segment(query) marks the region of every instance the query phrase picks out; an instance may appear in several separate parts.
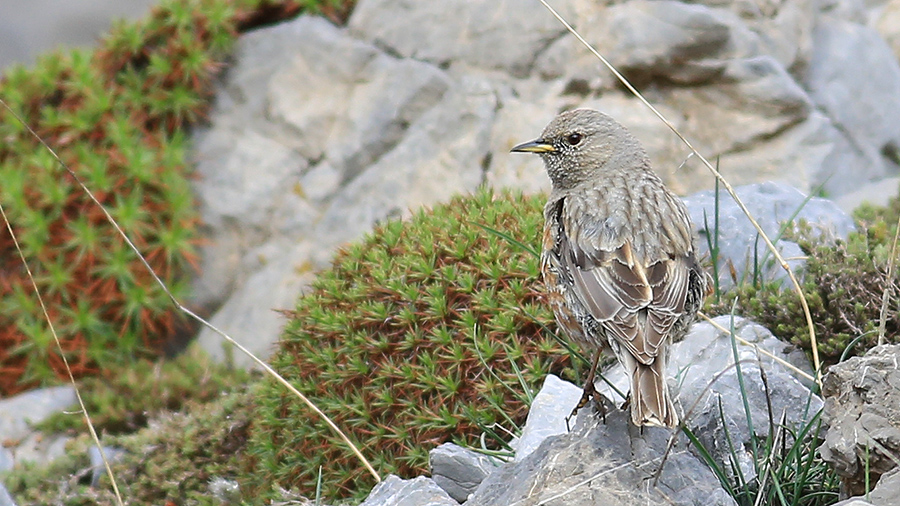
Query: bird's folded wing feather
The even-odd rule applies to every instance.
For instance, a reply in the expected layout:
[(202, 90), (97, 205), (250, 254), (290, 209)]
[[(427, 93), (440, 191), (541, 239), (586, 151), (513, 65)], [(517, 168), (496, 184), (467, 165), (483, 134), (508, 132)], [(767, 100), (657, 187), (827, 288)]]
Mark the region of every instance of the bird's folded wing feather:
[(594, 240), (582, 240), (564, 235), (560, 245), (560, 257), (573, 277), (575, 294), (596, 320), (641, 363), (652, 364), (674, 324), (684, 312), (689, 282), (689, 268), (686, 256), (668, 257), (649, 262), (637, 258), (629, 240), (605, 249)]

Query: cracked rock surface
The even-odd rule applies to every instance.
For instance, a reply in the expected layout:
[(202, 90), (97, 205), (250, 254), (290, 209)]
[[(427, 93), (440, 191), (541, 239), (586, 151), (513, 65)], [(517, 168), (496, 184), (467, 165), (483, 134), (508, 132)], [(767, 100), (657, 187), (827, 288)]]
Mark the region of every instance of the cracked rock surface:
[[(825, 400), (823, 419), (830, 426), (820, 451), (822, 456), (841, 475), (844, 492), (851, 495), (865, 494), (867, 460), (870, 474), (870, 483), (875, 485), (883, 475), (898, 467), (897, 458), (900, 453), (900, 364), (900, 345), (882, 345), (874, 348), (861, 357), (854, 357), (831, 367), (823, 378), (823, 393)], [(893, 481), (898, 481), (895, 471)]]

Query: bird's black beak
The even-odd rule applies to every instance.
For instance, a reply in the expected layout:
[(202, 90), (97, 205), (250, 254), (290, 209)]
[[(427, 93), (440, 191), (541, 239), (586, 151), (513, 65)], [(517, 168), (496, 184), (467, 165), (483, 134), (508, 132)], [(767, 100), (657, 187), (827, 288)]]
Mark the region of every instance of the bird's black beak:
[(510, 152), (518, 152), (537, 153), (539, 154), (544, 153), (555, 152), (556, 148), (552, 145), (545, 142), (541, 139), (536, 140), (520, 144), (512, 148)]

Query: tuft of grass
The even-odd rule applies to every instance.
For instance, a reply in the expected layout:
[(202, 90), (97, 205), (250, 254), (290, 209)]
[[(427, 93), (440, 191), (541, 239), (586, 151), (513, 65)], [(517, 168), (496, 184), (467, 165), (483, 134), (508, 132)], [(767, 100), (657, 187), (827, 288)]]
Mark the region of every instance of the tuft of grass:
[[(380, 473), (410, 477), (427, 472), (427, 451), (449, 440), (468, 446), (478, 446), (477, 435), (484, 431), (500, 436), (495, 426), (513, 427), (523, 422), (527, 411), (527, 392), (537, 389), (548, 372), (571, 378), (572, 372), (564, 350), (545, 329), (552, 317), (540, 293), (538, 258), (514, 243), (536, 247), (541, 233), (543, 198), (480, 190), (475, 195), (455, 198), (450, 203), (416, 213), (410, 220), (382, 223), (371, 235), (339, 253), (332, 269), (321, 274), (309, 293), (299, 299), (272, 365), (355, 439)], [(372, 487), (370, 477), (344, 446), (305, 406), (299, 405), (274, 382), (265, 381), (257, 393), (259, 409), (251, 440), (256, 490), (264, 496), (276, 487), (293, 488), (308, 496), (320, 488), (323, 499), (360, 498)], [(485, 229), (499, 230), (513, 242)]]
[(793, 427), (783, 419), (773, 427), (773, 431), (765, 437), (756, 437), (754, 442), (757, 448), (757, 457), (754, 462), (756, 475), (745, 476), (739, 464), (740, 458), (737, 453), (744, 448), (732, 446), (729, 462), (717, 462), (689, 428), (683, 428), (684, 433), (719, 480), (722, 486), (734, 499), (739, 506), (771, 505), (776, 506), (825, 506), (836, 503), (840, 497), (840, 478), (818, 454), (817, 448), (823, 443), (819, 436), (823, 430), (820, 411), (799, 427)]
[[(747, 443), (732, 440), (720, 398), (718, 422), (724, 433), (729, 454), (726, 462), (718, 461), (697, 436), (687, 427), (682, 427), (682, 431), (718, 479), (723, 488), (733, 497), (738, 506), (776, 505), (781, 506), (827, 506), (840, 500), (840, 478), (820, 456), (817, 449), (823, 442), (820, 437), (824, 430), (821, 419), (822, 410), (810, 416), (804, 412), (804, 423), (787, 422), (786, 414), (782, 413), (777, 423), (771, 400), (767, 378), (764, 370), (760, 369), (761, 379), (767, 399), (768, 431), (761, 437), (756, 429), (764, 421), (752, 419), (743, 370), (738, 355), (732, 319), (731, 334), (732, 350), (741, 399), (751, 440)], [(750, 451), (753, 465), (752, 474), (748, 476), (741, 464), (744, 451)]]
[[(778, 235), (797, 242), (807, 255), (802, 286), (812, 314), (820, 352), (827, 363), (835, 363), (878, 344), (878, 325), (884, 326), (886, 336), (896, 342), (900, 325), (898, 300), (891, 298), (900, 283), (900, 277), (891, 267), (896, 261), (893, 243), (900, 214), (900, 199), (894, 198), (887, 207), (863, 205), (853, 213), (859, 229), (846, 240), (828, 244), (806, 223), (782, 226)], [(791, 506), (825, 506), (839, 501), (840, 478), (818, 454), (823, 428), (820, 411), (802, 425), (792, 424), (772, 413), (769, 405), (769, 434), (755, 435), (747, 449), (728, 438), (730, 455), (726, 462), (717, 462), (690, 429), (683, 429), (686, 435), (729, 493), (740, 506), (776, 505)], [(752, 277), (739, 281), (733, 289), (707, 301), (706, 313), (725, 314), (737, 312), (766, 326), (777, 336), (810, 351), (807, 324), (798, 294), (785, 288), (781, 282), (766, 281), (759, 277), (760, 265), (756, 265)], [(749, 449), (753, 457), (753, 476), (746, 475), (740, 464), (742, 454)], [(750, 419), (748, 410), (747, 423), (752, 435), (754, 421)], [(719, 422), (726, 428), (723, 413)], [(883, 311), (885, 303), (893, 310)], [(767, 262), (765, 255), (757, 264)]]

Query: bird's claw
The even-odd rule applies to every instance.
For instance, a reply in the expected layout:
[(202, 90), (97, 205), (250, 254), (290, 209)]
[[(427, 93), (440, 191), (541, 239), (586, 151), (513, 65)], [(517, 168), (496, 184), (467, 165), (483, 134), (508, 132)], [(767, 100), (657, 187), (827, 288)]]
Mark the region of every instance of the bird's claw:
[(585, 385), (582, 395), (578, 403), (573, 409), (571, 413), (565, 418), (567, 430), (571, 430), (570, 421), (576, 418), (578, 411), (585, 406), (592, 400), (594, 401), (594, 408), (600, 413), (603, 423), (606, 424), (606, 415), (607, 411), (603, 396), (598, 392), (594, 386), (593, 381), (588, 381)]

